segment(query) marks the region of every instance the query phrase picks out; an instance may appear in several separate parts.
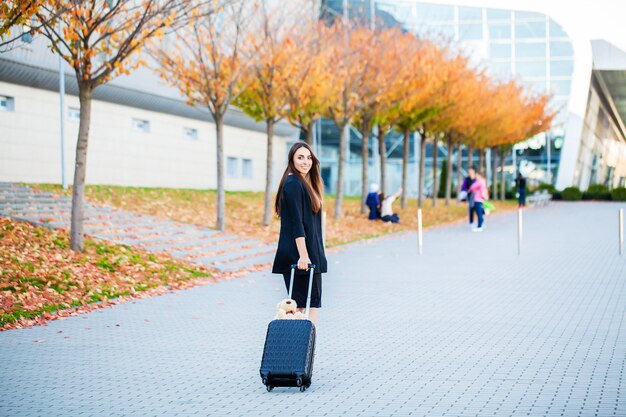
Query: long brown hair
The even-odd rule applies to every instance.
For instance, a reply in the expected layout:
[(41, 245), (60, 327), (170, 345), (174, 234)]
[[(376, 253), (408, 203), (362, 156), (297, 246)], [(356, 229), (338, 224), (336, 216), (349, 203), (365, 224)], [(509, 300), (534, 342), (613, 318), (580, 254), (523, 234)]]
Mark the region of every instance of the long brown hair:
[[(322, 209), (323, 185), (320, 172), (320, 162), (313, 152), (312, 148), (305, 142), (296, 142), (289, 151), (288, 156), (288, 163), (279, 185), (275, 201), (275, 212), (280, 218), (280, 204), (284, 183), (286, 179), (290, 174), (295, 176), (298, 180), (302, 182), (310, 198), (311, 202), (312, 212), (317, 213)], [(311, 153), (312, 159), (312, 167), (304, 178), (296, 168), (293, 161), (296, 151), (302, 147), (306, 148)]]

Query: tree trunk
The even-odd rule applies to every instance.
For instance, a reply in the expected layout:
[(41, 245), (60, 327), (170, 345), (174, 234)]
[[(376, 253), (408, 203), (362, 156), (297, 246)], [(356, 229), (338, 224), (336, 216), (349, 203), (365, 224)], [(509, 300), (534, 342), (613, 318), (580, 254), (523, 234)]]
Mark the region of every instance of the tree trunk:
[(216, 134), (217, 175), (217, 221), (216, 228), (221, 231), (225, 231), (225, 197), (224, 174), (224, 150), (223, 141), (224, 119), (224, 114), (215, 114)]
[(313, 129), (314, 121), (310, 121), (303, 129), (305, 132), (305, 140), (308, 145), (313, 146)]
[(473, 167), (475, 168), (473, 164), (474, 149), (472, 146), (468, 146), (467, 149), (467, 169), (471, 168), (469, 167)]
[(424, 177), (425, 169), (425, 163), (426, 133), (420, 133), (420, 159), (418, 176), (418, 207), (423, 207), (424, 191), (425, 181)]
[(346, 154), (345, 150), (347, 142), (345, 125), (337, 125), (340, 134), (339, 149), (338, 172), (337, 178), (336, 199), (335, 209), (334, 216), (335, 219), (341, 218), (343, 213), (342, 209), (343, 195), (343, 179)]
[(493, 147), (491, 151), (492, 159), (492, 176), (491, 174), (492, 180), (492, 197), (495, 201), (496, 200), (498, 196), (498, 181), (497, 170), (498, 162), (497, 164), (498, 148)]
[(407, 201), (407, 181), (408, 161), (409, 151), (410, 137), (410, 133), (408, 129), (404, 129), (403, 132), (404, 137), (403, 140), (403, 154), (402, 177), (402, 186), (401, 207), (406, 209)]
[(361, 214), (365, 214), (367, 211), (366, 200), (368, 192), (368, 173), (369, 151), (370, 120), (365, 118), (362, 122), (362, 128), (361, 132), (362, 136), (362, 195)]
[(433, 186), (432, 190), (433, 194), (433, 199), (432, 203), (433, 207), (437, 207), (437, 200), (439, 188), (438, 179), (438, 147), (437, 149), (438, 141), (438, 136), (437, 133), (434, 137), (433, 144)]
[[(458, 192), (460, 191), (462, 182), (463, 181), (462, 168), (462, 145), (458, 143), (457, 148), (457, 170), (456, 168), (457, 176), (457, 182), (455, 188), (456, 186), (457, 195), (458, 197)], [(457, 197), (457, 204), (461, 203), (459, 199)]]
[(385, 131), (383, 127), (379, 125), (378, 128), (378, 136), (380, 160), (381, 180), (380, 189), (383, 194), (387, 195), (386, 188), (385, 183), (386, 185), (386, 161), (387, 159), (386, 152)]
[(506, 152), (502, 148), (500, 151), (500, 187), (501, 191), (500, 195), (503, 202), (506, 198), (506, 193), (505, 176), (504, 165), (505, 167)]
[(265, 199), (264, 204), (263, 226), (269, 226), (271, 217), (271, 192), (273, 168), (273, 143), (274, 125), (275, 121), (273, 117), (266, 120), (267, 134), (267, 148), (266, 171)]
[(477, 171), (482, 175), (485, 177), (486, 177), (486, 173), (484, 169), (483, 169), (485, 158), (484, 149), (479, 149), (479, 154)]
[(87, 155), (90, 123), (93, 88), (89, 83), (83, 83), (79, 82), (80, 120), (77, 144), (72, 196), (71, 229), (70, 238), (70, 248), (74, 251), (82, 252), (84, 248), (83, 223), (84, 217), (84, 194), (86, 173)]
[(447, 174), (445, 187), (445, 205), (448, 206), (450, 205), (452, 185), (452, 178), (453, 174), (452, 169), (453, 166), (452, 161), (453, 151), (452, 140), (449, 136), (447, 139), (447, 148), (448, 152), (447, 165)]

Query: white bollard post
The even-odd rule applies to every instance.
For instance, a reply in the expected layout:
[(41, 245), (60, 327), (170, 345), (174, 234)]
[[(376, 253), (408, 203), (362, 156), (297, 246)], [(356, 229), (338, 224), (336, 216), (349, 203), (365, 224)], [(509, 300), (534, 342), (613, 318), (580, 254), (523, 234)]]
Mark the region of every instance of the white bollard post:
[(625, 252), (624, 251), (624, 209), (619, 209), (618, 213), (619, 221), (619, 253), (620, 255)]
[(519, 256), (521, 254), (522, 236), (522, 230), (523, 232), (522, 224), (523, 220), (522, 215), (522, 208), (518, 209), (517, 224), (517, 251)]
[(423, 246), (422, 231), (422, 209), (418, 207), (417, 217), (418, 237), (418, 251), (419, 255), (422, 255)]

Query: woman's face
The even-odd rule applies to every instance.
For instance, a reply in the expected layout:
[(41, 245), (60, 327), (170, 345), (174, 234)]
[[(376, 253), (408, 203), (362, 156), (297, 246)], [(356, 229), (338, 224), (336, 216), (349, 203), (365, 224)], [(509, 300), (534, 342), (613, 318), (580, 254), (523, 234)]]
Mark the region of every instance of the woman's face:
[(306, 176), (312, 166), (313, 162), (312, 156), (310, 151), (304, 147), (300, 147), (295, 153), (293, 158), (293, 162), (296, 169), (302, 176)]

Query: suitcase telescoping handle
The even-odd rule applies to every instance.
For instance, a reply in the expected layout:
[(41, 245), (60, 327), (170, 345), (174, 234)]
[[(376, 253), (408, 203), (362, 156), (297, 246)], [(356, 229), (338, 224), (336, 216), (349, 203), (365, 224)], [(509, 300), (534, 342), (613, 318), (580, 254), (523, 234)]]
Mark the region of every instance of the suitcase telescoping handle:
[[(314, 270), (316, 266), (315, 264), (309, 264), (308, 266), (310, 271), (309, 278), (307, 298), (306, 305), (305, 316), (308, 320), (309, 314), (311, 298), (312, 287)], [(292, 296), (293, 285), (294, 279), (295, 271), (297, 267), (297, 264), (291, 264), (291, 273), (289, 291), (289, 298), (293, 297)]]

